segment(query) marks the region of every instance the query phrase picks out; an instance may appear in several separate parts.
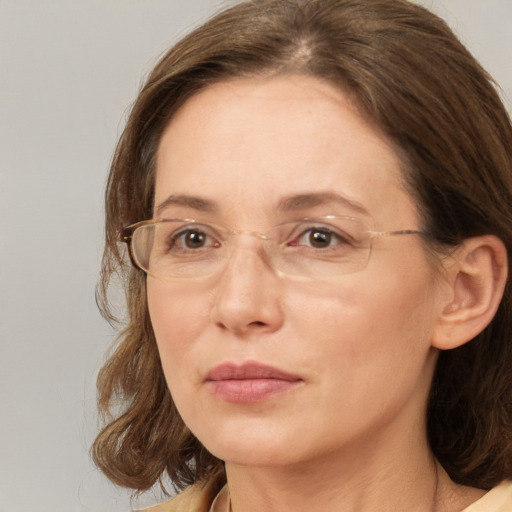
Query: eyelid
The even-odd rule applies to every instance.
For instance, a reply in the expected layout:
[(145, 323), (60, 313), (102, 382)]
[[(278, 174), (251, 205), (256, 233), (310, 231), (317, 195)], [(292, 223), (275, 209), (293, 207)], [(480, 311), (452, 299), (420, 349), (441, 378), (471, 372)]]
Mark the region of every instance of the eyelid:
[(362, 222), (358, 218), (350, 216), (334, 216), (329, 216), (313, 218), (305, 218), (290, 222), (289, 224), (296, 223), (298, 227), (302, 224), (304, 227), (311, 228), (323, 228), (331, 230), (335, 232), (338, 231), (345, 232), (343, 229), (335, 224), (336, 221), (342, 219), (352, 222), (356, 224), (362, 225)]
[(222, 234), (218, 231), (224, 231), (224, 228), (220, 226), (215, 226), (215, 225), (202, 222), (188, 222), (175, 228), (171, 233), (172, 238), (177, 238), (188, 233), (193, 232), (198, 232), (203, 233), (207, 236), (211, 238), (222, 238)]

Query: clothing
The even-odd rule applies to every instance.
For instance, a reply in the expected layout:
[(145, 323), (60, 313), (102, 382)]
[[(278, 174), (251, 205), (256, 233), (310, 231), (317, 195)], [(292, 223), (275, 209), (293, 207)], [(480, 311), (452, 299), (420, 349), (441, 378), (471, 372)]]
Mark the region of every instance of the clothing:
[(203, 485), (197, 484), (188, 488), (171, 500), (157, 506), (142, 510), (137, 512), (214, 512), (214, 509), (219, 510), (217, 506), (222, 499), (227, 505), (220, 510), (228, 510), (226, 485), (212, 501), (211, 481)]
[[(219, 502), (225, 500), (227, 493), (224, 487), (216, 498), (217, 502), (216, 505), (221, 505), (214, 510), (208, 496), (210, 495), (208, 487), (200, 487), (196, 485), (191, 487), (173, 499), (165, 503), (139, 512), (216, 512), (219, 510), (228, 510)], [(512, 481), (506, 481), (492, 489), (481, 498), (465, 509), (461, 512), (512, 512)]]
[(492, 489), (480, 499), (475, 502), (471, 505), (463, 510), (462, 512), (512, 512), (512, 481), (504, 481), (504, 482)]

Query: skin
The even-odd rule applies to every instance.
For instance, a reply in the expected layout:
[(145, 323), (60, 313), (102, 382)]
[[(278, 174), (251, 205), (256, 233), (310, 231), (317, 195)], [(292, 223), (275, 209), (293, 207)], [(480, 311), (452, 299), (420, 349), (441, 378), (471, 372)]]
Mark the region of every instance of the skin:
[[(174, 282), (148, 276), (148, 297), (150, 313), (165, 374), (172, 396), (187, 426), (213, 454), (225, 461), (234, 511), (384, 511), (461, 510), (482, 493), (455, 486), (436, 464), (427, 444), (424, 422), (427, 396), (437, 356), (431, 340), (440, 315), (449, 298), (449, 290), (427, 256), (418, 235), (382, 238), (375, 241), (369, 262), (362, 271), (318, 282), (296, 280), (279, 274), (269, 264), (256, 237), (238, 237), (228, 266), (219, 274), (197, 283)], [(347, 214), (359, 217), (377, 231), (422, 229), (416, 206), (402, 184), (401, 162), (386, 137), (362, 117), (349, 97), (321, 80), (302, 76), (280, 76), (263, 79), (240, 79), (211, 86), (190, 99), (176, 114), (163, 135), (158, 151), (155, 191), (155, 217), (193, 218), (248, 231), (264, 232), (277, 223), (304, 217)], [(299, 384), (256, 403), (232, 403), (214, 394), (205, 379), (211, 369), (224, 362), (240, 364), (251, 360), (267, 364), (299, 377)], [(278, 207), (290, 195), (339, 193), (359, 205), (358, 209), (335, 201), (296, 205), (289, 211)], [(204, 201), (168, 201), (171, 196), (199, 198)]]

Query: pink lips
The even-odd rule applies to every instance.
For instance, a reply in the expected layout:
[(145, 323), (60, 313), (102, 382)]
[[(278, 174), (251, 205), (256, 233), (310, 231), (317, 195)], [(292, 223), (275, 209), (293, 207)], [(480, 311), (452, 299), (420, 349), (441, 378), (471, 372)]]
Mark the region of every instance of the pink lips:
[(212, 393), (225, 401), (239, 403), (253, 403), (260, 402), (275, 395), (292, 389), (301, 383), (302, 379), (273, 367), (253, 362), (249, 362), (241, 365), (230, 363), (221, 364), (210, 371), (205, 379)]

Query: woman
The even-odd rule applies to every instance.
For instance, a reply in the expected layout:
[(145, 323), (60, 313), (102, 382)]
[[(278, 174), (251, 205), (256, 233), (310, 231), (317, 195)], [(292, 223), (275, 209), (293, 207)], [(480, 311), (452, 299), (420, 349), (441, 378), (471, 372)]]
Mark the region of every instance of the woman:
[[(161, 59), (138, 96), (114, 157), (107, 192), (107, 241), (103, 270), (103, 307), (108, 316), (107, 284), (116, 271), (125, 279), (129, 318), (116, 349), (98, 379), (100, 408), (105, 414), (121, 400), (124, 407), (99, 435), (92, 450), (97, 463), (114, 483), (145, 491), (167, 474), (183, 494), (153, 510), (220, 511), (495, 511), (512, 510), (512, 371), (510, 288), (507, 269), (512, 247), (512, 127), (490, 79), (439, 18), (406, 0), (254, 0), (231, 7), (183, 39)], [(133, 267), (118, 241), (128, 242)]]

